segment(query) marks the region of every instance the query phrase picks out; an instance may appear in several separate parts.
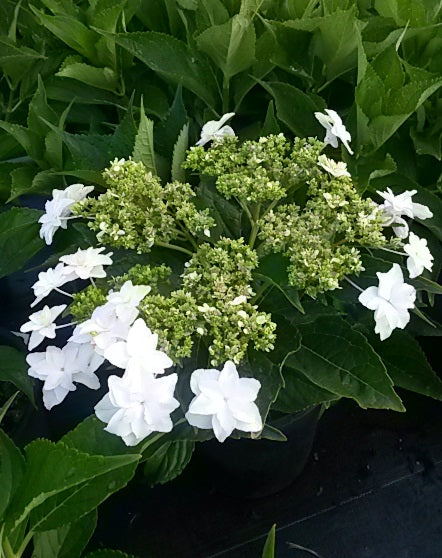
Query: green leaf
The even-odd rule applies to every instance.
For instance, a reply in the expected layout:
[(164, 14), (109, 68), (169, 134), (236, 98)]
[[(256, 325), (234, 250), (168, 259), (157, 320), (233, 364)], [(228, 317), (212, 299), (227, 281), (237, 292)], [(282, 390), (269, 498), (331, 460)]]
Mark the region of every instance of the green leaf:
[(349, 324), (340, 318), (320, 318), (313, 323), (298, 326), (302, 339), (300, 349), (292, 356), (287, 359), (286, 364), (301, 371), (312, 382), (320, 387), (329, 391), (338, 396), (352, 398), (363, 408), (385, 408), (400, 411), (404, 410), (401, 400), (393, 390), (393, 384), (381, 360), (363, 335), (353, 330)]
[(182, 95), (182, 88), (180, 84), (177, 88), (172, 105), (168, 111), (166, 118), (155, 127), (155, 146), (158, 151), (170, 161), (177, 138), (184, 126), (187, 122), (188, 118)]
[(274, 524), (270, 530), (267, 536), (265, 544), (263, 550), (262, 554), (262, 558), (274, 558), (275, 556), (275, 542), (276, 528), (276, 524)]
[[(311, 381), (300, 371), (288, 366), (284, 366), (282, 373), (285, 384), (279, 393), (276, 402), (272, 405), (272, 409), (285, 413), (292, 413), (300, 411), (312, 406), (327, 402), (338, 400), (340, 397), (334, 393), (320, 387)], [(296, 362), (296, 356), (289, 360), (291, 364)]]
[(118, 84), (118, 77), (115, 72), (115, 71), (108, 67), (100, 68), (83, 63), (76, 62), (63, 67), (56, 75), (62, 77), (74, 79), (86, 84), (97, 88), (115, 92)]
[[(379, 15), (389, 18), (392, 18), (399, 27), (408, 24), (414, 27), (415, 26), (425, 25), (427, 22), (427, 17), (426, 8), (423, 2), (418, 0), (375, 0), (374, 6)], [(428, 14), (430, 14), (430, 10), (428, 10)]]
[(265, 355), (261, 352), (250, 350), (248, 356), (248, 361), (241, 364), (238, 368), (239, 373), (241, 377), (252, 377), (260, 381), (261, 385), (256, 402), (264, 424), (271, 406), (276, 400), (280, 390), (284, 386), (284, 381), (280, 371), (280, 366), (274, 363)]
[(0, 485), (0, 524), (3, 523), (1, 520), (20, 484), (24, 470), (24, 460), (19, 450), (8, 436), (0, 429), (0, 476), (1, 480)]
[(158, 484), (164, 484), (172, 480), (181, 474), (190, 461), (195, 447), (195, 441), (175, 441), (164, 443), (152, 454), (148, 454), (144, 468), (144, 474), (146, 479), (150, 486), (154, 486)]
[(238, 14), (222, 25), (212, 26), (207, 29), (196, 38), (198, 48), (210, 56), (223, 73), (225, 81), (229, 80), (233, 76), (249, 68), (254, 61), (255, 55), (255, 33), (253, 24), (250, 19)]
[(33, 558), (80, 558), (82, 553), (93, 533), (95, 529), (97, 521), (97, 510), (93, 510), (88, 514), (83, 516), (79, 520), (62, 526), (56, 529), (36, 533), (33, 538), (34, 551)]
[(279, 82), (260, 82), (263, 87), (272, 95), (275, 101), (276, 105), (278, 119), (288, 126), (291, 131), (296, 135), (300, 137), (316, 136), (320, 137), (323, 133), (323, 129), (319, 124), (314, 115), (314, 111), (323, 111), (326, 106), (325, 101), (317, 95), (305, 93), (296, 87), (287, 83)]
[(0, 263), (0, 277), (10, 274), (22, 268), (30, 258), (40, 250), (43, 246), (43, 242), (39, 237), (39, 228), (38, 220), (42, 213), (37, 210), (26, 208), (14, 208), (0, 214), (0, 252), (2, 256)]
[(41, 24), (45, 27), (59, 39), (81, 55), (92, 61), (96, 59), (96, 52), (95, 45), (97, 41), (97, 34), (84, 25), (78, 18), (67, 15), (58, 15), (50, 16), (36, 9), (33, 5), (29, 6)]
[(48, 105), (45, 88), (40, 74), (38, 77), (38, 84), (37, 89), (29, 104), (29, 109), (27, 121), (28, 128), (37, 134), (42, 142), (48, 130), (48, 126), (45, 124), (44, 120), (50, 121), (54, 125), (58, 123), (58, 114)]
[(12, 394), (9, 398), (0, 408), (0, 424), (1, 424), (7, 412), (11, 406), (15, 399), (19, 394), (21, 392), (17, 391), (16, 392)]
[(289, 283), (287, 270), (288, 260), (283, 255), (271, 253), (260, 260), (258, 268), (256, 272), (254, 272), (254, 276), (269, 283), (281, 291), (291, 305), (293, 305), (299, 312), (304, 313), (304, 310), (300, 302), (299, 294), (296, 288), (290, 286)]
[(211, 232), (212, 238), (216, 238), (223, 236), (236, 238), (242, 235), (241, 230), (241, 212), (239, 208), (219, 194), (215, 186), (212, 182), (201, 182), (197, 190), (197, 196), (196, 201), (199, 209), (208, 208), (212, 210), (211, 214), (216, 223), (216, 227)]
[(116, 43), (138, 58), (146, 65), (165, 79), (177, 85), (181, 83), (186, 88), (191, 91), (211, 107), (214, 106), (217, 93), (217, 85), (210, 67), (204, 58), (197, 52), (191, 49), (184, 43), (170, 36), (151, 31), (119, 34), (115, 35)]
[(274, 102), (270, 101), (268, 106), (266, 115), (260, 135), (263, 136), (280, 133), (280, 128), (277, 119), (275, 115)]
[(11, 174), (12, 183), (10, 196), (8, 202), (13, 200), (22, 195), (41, 194), (50, 194), (53, 188), (58, 188), (63, 187), (60, 178), (51, 170), (45, 170), (38, 173), (38, 168), (30, 165), (26, 165), (12, 171)]
[(441, 400), (442, 400), (442, 382), (432, 369), (425, 356), (418, 342), (410, 335), (404, 331), (396, 330), (391, 337), (381, 342), (375, 335), (370, 337), (370, 342), (383, 361), (391, 378), (396, 386)]
[(3, 36), (4, 37), (0, 37), (0, 66), (6, 75), (10, 76), (13, 86), (17, 86), (20, 81), (24, 78), (34, 64), (40, 60), (43, 60), (47, 57), (40, 53), (26, 46), (17, 46), (9, 39)]
[(188, 124), (185, 124), (180, 133), (175, 144), (173, 152), (171, 173), (171, 177), (175, 182), (175, 180), (183, 182), (185, 181), (185, 172), (182, 166), (185, 160), (186, 156), (186, 152), (188, 148)]
[(55, 444), (46, 440), (35, 440), (25, 448), (26, 458), (26, 468), (19, 492), (11, 505), (8, 518), (7, 531), (14, 536), (22, 523), (29, 520), (29, 528), (35, 532), (51, 530), (73, 522), (92, 511), (111, 494), (125, 486), (133, 475), (139, 459), (139, 455), (99, 456), (82, 453), (59, 442)]
[(0, 347), (0, 381), (7, 381), (12, 383), (28, 397), (32, 403), (34, 402), (33, 381), (28, 375), (28, 366), (26, 362), (26, 355), (13, 347), (2, 345)]
[(23, 148), (27, 155), (36, 162), (40, 164), (40, 162), (43, 167), (47, 165), (43, 159), (43, 148), (44, 144), (37, 133), (21, 125), (3, 121), (0, 121), (0, 128), (4, 130), (14, 138)]
[(98, 419), (94, 414), (84, 420), (74, 429), (63, 436), (61, 440), (66, 446), (74, 448), (84, 453), (108, 456), (129, 453), (136, 453), (137, 449), (127, 447), (120, 437), (110, 434), (104, 430), (105, 424)]
[(155, 176), (157, 174), (154, 149), (153, 128), (153, 121), (147, 118), (144, 109), (143, 100), (141, 100), (140, 115), (140, 121), (138, 131), (135, 140), (133, 155), (134, 160), (142, 162), (148, 171), (152, 172)]
[(367, 150), (375, 150), (384, 144), (395, 132), (422, 104), (429, 97), (442, 86), (442, 78), (424, 70), (404, 63), (397, 53), (395, 48), (392, 44), (388, 49), (380, 53), (366, 68), (365, 73), (358, 83), (356, 90), (356, 102), (362, 114), (358, 122), (358, 144), (364, 143)]
[(328, 83), (357, 66), (357, 58), (358, 36), (360, 33), (361, 23), (355, 16), (355, 9), (348, 10), (337, 10), (330, 14), (325, 16), (319, 20), (319, 33), (316, 38), (313, 49), (316, 55), (324, 62), (326, 76)]

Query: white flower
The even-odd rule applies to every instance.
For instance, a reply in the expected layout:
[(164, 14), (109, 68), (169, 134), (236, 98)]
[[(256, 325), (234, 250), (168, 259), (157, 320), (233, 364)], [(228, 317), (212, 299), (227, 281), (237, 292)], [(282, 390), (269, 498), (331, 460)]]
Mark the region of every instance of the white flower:
[(208, 121), (203, 127), (201, 133), (200, 140), (195, 144), (198, 146), (203, 146), (210, 141), (217, 139), (222, 139), (227, 136), (233, 137), (235, 134), (232, 128), (224, 125), (227, 121), (235, 115), (235, 113), (227, 113), (222, 116), (220, 120), (216, 121)]
[(324, 142), (331, 145), (336, 148), (338, 147), (338, 139), (340, 139), (347, 150), (353, 156), (353, 152), (348, 144), (351, 140), (351, 136), (344, 126), (340, 117), (334, 110), (325, 109), (326, 114), (315, 112), (315, 116), (320, 123), (326, 130), (326, 135), (324, 139)]
[(134, 286), (131, 281), (126, 281), (121, 288), (120, 291), (114, 292), (110, 292), (107, 297), (108, 302), (114, 306), (117, 317), (123, 321), (130, 324), (135, 320), (138, 315), (138, 311), (137, 306), (141, 301), (151, 290), (151, 286), (140, 285)]
[(347, 171), (347, 167), (346, 163), (342, 162), (335, 162), (334, 160), (330, 159), (324, 155), (320, 155), (318, 159), (318, 164), (325, 170), (331, 174), (336, 177), (344, 177), (342, 176), (351, 177), (350, 173)]
[(407, 242), (409, 243), (404, 246), (404, 250), (409, 256), (407, 259), (407, 267), (409, 272), (410, 278), (414, 278), (422, 274), (424, 269), (432, 270), (433, 262), (433, 257), (427, 246), (427, 240), (419, 237), (412, 232), (411, 231)]
[(80, 324), (75, 328), (70, 341), (76, 343), (91, 343), (98, 354), (103, 355), (105, 350), (116, 343), (127, 338), (130, 326), (130, 322), (124, 322), (118, 318), (115, 311), (115, 307), (109, 303), (97, 307), (93, 312), (90, 319)]
[(56, 200), (66, 199), (70, 201), (71, 206), (78, 202), (82, 200), (90, 193), (94, 190), (94, 186), (85, 186), (82, 184), (73, 184), (62, 190), (54, 189), (52, 192), (53, 199)]
[(410, 319), (408, 309), (413, 308), (416, 296), (416, 289), (411, 285), (404, 283), (402, 271), (398, 264), (393, 264), (391, 270), (386, 273), (377, 273), (379, 283), (378, 287), (372, 286), (363, 291), (359, 296), (359, 301), (368, 308), (375, 311), (374, 318), (376, 323), (375, 332), (379, 334), (381, 340), (387, 339), (395, 328), (404, 329)]
[(173, 361), (163, 352), (156, 349), (158, 341), (158, 336), (152, 332), (146, 325), (143, 319), (138, 318), (131, 327), (127, 336), (127, 341), (116, 342), (105, 349), (104, 354), (105, 358), (112, 364), (120, 368), (126, 369), (129, 374), (132, 371), (156, 374), (163, 374), (165, 370), (173, 365)]
[(236, 297), (229, 303), (229, 304), (233, 306), (237, 306), (247, 302), (247, 297), (244, 295), (240, 295)]
[(39, 273), (37, 282), (32, 287), (36, 300), (30, 305), (33, 307), (39, 303), (44, 298), (50, 294), (52, 290), (56, 290), (64, 284), (78, 278), (74, 273), (66, 273), (66, 269), (63, 263), (59, 263), (55, 268), (49, 268), (47, 271)]
[(103, 358), (97, 355), (89, 345), (77, 345), (69, 343), (61, 349), (50, 345), (45, 352), (30, 353), (25, 359), (30, 366), (28, 371), (29, 375), (44, 381), (43, 392), (43, 403), (48, 410), (62, 402), (68, 393), (76, 389), (74, 382), (81, 383), (92, 389), (98, 389), (100, 384), (98, 379), (94, 373), (103, 362)]
[(386, 192), (376, 191), (385, 201), (378, 206), (383, 211), (384, 226), (388, 226), (396, 224), (393, 228), (394, 233), (400, 238), (404, 239), (408, 237), (409, 230), (407, 222), (403, 217), (416, 218), (423, 220), (433, 217), (432, 213), (426, 205), (412, 202), (412, 197), (418, 192), (415, 190), (407, 191), (395, 196), (391, 189), (387, 188)]
[(173, 425), (170, 415), (180, 404), (173, 396), (177, 380), (177, 374), (173, 374), (160, 378), (156, 378), (150, 374), (138, 373), (126, 374), (122, 377), (110, 376), (108, 381), (109, 391), (95, 407), (95, 413), (100, 420), (107, 423), (105, 430), (122, 438), (126, 445), (131, 446), (136, 445), (153, 432), (171, 432)]
[(67, 229), (67, 222), (66, 218), (69, 214), (69, 208), (71, 204), (70, 200), (64, 199), (54, 199), (46, 201), (45, 205), (45, 213), (39, 218), (38, 222), (42, 225), (39, 232), (40, 238), (44, 239), (47, 245), (53, 244), (52, 243), (54, 233), (61, 227)]
[(78, 249), (76, 253), (67, 255), (60, 257), (60, 261), (66, 264), (66, 267), (63, 273), (70, 274), (74, 274), (81, 279), (100, 278), (107, 276), (102, 266), (112, 264), (111, 253), (105, 254), (101, 254), (105, 247), (96, 248), (90, 247), (84, 250)]
[(81, 184), (73, 184), (62, 190), (53, 189), (52, 193), (53, 199), (47, 201), (45, 205), (45, 214), (41, 216), (38, 222), (42, 224), (40, 231), (40, 238), (44, 238), (47, 245), (52, 244), (53, 236), (57, 229), (61, 227), (67, 229), (67, 220), (71, 213), (72, 206), (77, 202), (85, 198), (95, 188), (92, 186), (87, 187)]
[(261, 386), (258, 380), (251, 378), (239, 378), (235, 364), (227, 360), (221, 372), (214, 369), (203, 369), (195, 370), (192, 374), (190, 384), (192, 392), (196, 395), (191, 402), (188, 411), (185, 416), (189, 423), (193, 426), (204, 429), (212, 429), (217, 439), (222, 442), (236, 429), (247, 432), (259, 432), (263, 429), (262, 420), (258, 408), (254, 402)]
[(55, 306), (51, 308), (46, 305), (41, 311), (34, 313), (29, 316), (29, 321), (21, 326), (20, 331), (24, 333), (28, 332), (32, 332), (30, 336), (28, 349), (32, 350), (36, 347), (46, 338), (54, 339), (56, 335), (55, 331), (56, 327), (54, 322), (59, 315), (65, 310), (66, 305)]

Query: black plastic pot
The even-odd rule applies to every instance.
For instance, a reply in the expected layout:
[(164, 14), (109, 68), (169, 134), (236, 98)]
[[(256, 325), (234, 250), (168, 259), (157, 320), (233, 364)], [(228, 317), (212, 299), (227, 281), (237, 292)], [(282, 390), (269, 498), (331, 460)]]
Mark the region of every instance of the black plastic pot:
[(285, 415), (271, 421), (272, 425), (284, 433), (287, 438), (287, 442), (278, 442), (262, 439), (257, 440), (228, 438), (223, 444), (213, 440), (200, 444), (198, 452), (204, 462), (204, 468), (215, 485), (217, 490), (244, 498), (257, 498), (276, 493), (290, 485), (303, 470), (310, 454), (320, 414), (321, 406), (316, 406), (295, 414)]

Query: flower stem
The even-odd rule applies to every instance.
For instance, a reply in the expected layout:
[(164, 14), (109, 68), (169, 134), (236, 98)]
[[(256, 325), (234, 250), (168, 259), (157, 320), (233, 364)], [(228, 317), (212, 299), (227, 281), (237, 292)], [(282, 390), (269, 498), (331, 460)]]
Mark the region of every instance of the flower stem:
[(165, 242), (160, 241), (156, 241), (155, 244), (158, 246), (166, 248), (184, 253), (191, 256), (194, 254), (192, 252), (183, 247)]
[(407, 256), (408, 255), (404, 252), (401, 252), (390, 249), (384, 247), (380, 247), (381, 250), (395, 254), (403, 256)]
[(228, 78), (224, 78), (223, 84), (222, 99), (223, 114), (226, 114), (229, 110), (230, 85), (229, 80)]
[(54, 290), (64, 295), (69, 297), (70, 298), (74, 298), (73, 295), (57, 287), (55, 287)]
[(249, 247), (253, 249), (259, 229), (258, 221), (260, 216), (260, 211), (261, 205), (257, 204), (253, 207), (252, 212), (252, 228), (249, 240)]
[(361, 292), (364, 292), (364, 290), (352, 281), (347, 277), (345, 275), (345, 280), (352, 286)]

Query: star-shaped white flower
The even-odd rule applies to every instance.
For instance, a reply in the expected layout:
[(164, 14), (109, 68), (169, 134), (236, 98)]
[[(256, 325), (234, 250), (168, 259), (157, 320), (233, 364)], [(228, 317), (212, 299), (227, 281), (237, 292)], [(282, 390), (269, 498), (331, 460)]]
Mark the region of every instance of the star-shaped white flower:
[(108, 381), (109, 391), (95, 407), (96, 416), (102, 421), (107, 423), (105, 430), (122, 438), (126, 445), (133, 446), (140, 442), (153, 432), (171, 432), (173, 425), (170, 414), (179, 406), (179, 402), (173, 397), (177, 379), (177, 374), (173, 374), (160, 378), (156, 378), (151, 374), (131, 372), (131, 374), (125, 373), (121, 378), (117, 376), (110, 376)]
[(325, 109), (326, 114), (319, 112), (314, 113), (316, 118), (326, 130), (326, 135), (324, 139), (324, 142), (331, 145), (336, 148), (338, 147), (338, 139), (340, 139), (347, 150), (353, 156), (353, 152), (348, 144), (351, 140), (351, 135), (343, 124), (339, 115), (333, 110), (329, 109)]
[(427, 240), (423, 238), (420, 238), (411, 231), (407, 242), (409, 243), (404, 246), (404, 251), (408, 254), (407, 263), (407, 267), (409, 272), (410, 278), (414, 278), (422, 274), (425, 268), (431, 272), (433, 264), (433, 257), (427, 245)]
[(185, 416), (190, 425), (203, 429), (212, 429), (218, 441), (223, 442), (235, 429), (247, 432), (260, 432), (263, 427), (262, 420), (258, 408), (254, 402), (261, 386), (258, 380), (251, 378), (239, 378), (235, 364), (228, 360), (221, 371), (213, 369), (202, 369), (196, 370), (192, 373), (190, 385), (192, 391), (195, 395)]
[(64, 199), (56, 199), (48, 200), (45, 204), (45, 213), (39, 218), (38, 222), (42, 224), (39, 233), (40, 238), (44, 239), (47, 245), (51, 245), (53, 240), (54, 233), (61, 227), (65, 229), (67, 228), (67, 220), (66, 218), (70, 212), (71, 201), (63, 198)]
[(209, 121), (203, 125), (201, 132), (200, 140), (195, 144), (198, 146), (203, 146), (210, 141), (216, 139), (220, 140), (227, 136), (231, 137), (235, 136), (234, 130), (229, 126), (224, 125), (227, 121), (235, 115), (235, 113), (227, 113), (222, 116), (220, 120), (216, 121)]
[(320, 155), (318, 159), (318, 164), (325, 170), (334, 176), (338, 178), (343, 176), (350, 177), (350, 173), (347, 171), (347, 167), (346, 163), (342, 162), (336, 162), (324, 155)]
[(59, 263), (55, 268), (50, 268), (44, 272), (40, 272), (38, 275), (38, 279), (32, 288), (36, 297), (35, 301), (30, 305), (33, 307), (39, 303), (44, 298), (50, 294), (53, 290), (57, 290), (64, 284), (78, 278), (74, 273), (67, 273), (63, 263)]
[(111, 345), (104, 350), (104, 356), (112, 364), (129, 372), (133, 371), (154, 374), (163, 374), (165, 370), (173, 365), (173, 361), (164, 352), (157, 350), (158, 336), (147, 327), (143, 319), (138, 318), (131, 327), (127, 336), (127, 340), (117, 342)]
[(105, 247), (96, 248), (90, 247), (84, 250), (79, 249), (73, 254), (71, 254), (60, 257), (60, 261), (66, 264), (66, 267), (63, 273), (70, 274), (75, 274), (79, 279), (100, 278), (107, 276), (103, 266), (112, 264), (111, 253), (105, 254), (101, 254)]
[(95, 353), (91, 346), (68, 343), (63, 349), (54, 346), (50, 346), (43, 352), (30, 353), (25, 359), (30, 366), (28, 374), (43, 381), (43, 400), (45, 407), (49, 410), (54, 406), (60, 404), (69, 392), (76, 389), (74, 382), (81, 383), (92, 389), (98, 389), (100, 384), (98, 379), (94, 373), (102, 363), (104, 359)]
[(52, 192), (53, 199), (56, 200), (66, 199), (70, 201), (71, 205), (82, 200), (90, 193), (94, 190), (94, 186), (86, 186), (82, 184), (73, 184), (62, 190), (54, 189)]
[(385, 201), (378, 206), (382, 210), (383, 216), (383, 222), (384, 226), (397, 225), (392, 227), (394, 232), (399, 238), (405, 239), (408, 236), (409, 230), (408, 224), (404, 218), (404, 216), (412, 219), (417, 218), (423, 220), (433, 217), (433, 214), (427, 206), (412, 201), (412, 197), (417, 193), (417, 190), (406, 191), (396, 196), (389, 187), (385, 192), (376, 191)]
[(404, 282), (402, 271), (398, 264), (393, 264), (392, 268), (386, 273), (377, 273), (379, 283), (378, 287), (372, 286), (363, 291), (359, 296), (359, 301), (368, 308), (375, 311), (374, 318), (376, 323), (375, 332), (379, 334), (382, 341), (389, 337), (395, 328), (404, 329), (410, 320), (409, 309), (413, 308), (416, 297), (416, 291), (414, 287)]
[(118, 318), (124, 322), (131, 324), (134, 321), (138, 315), (138, 306), (141, 301), (151, 290), (151, 286), (140, 285), (134, 286), (131, 281), (126, 281), (122, 286), (120, 290), (115, 292), (110, 292), (107, 297), (108, 302), (115, 308), (115, 312)]
[(66, 305), (55, 306), (51, 308), (46, 305), (43, 309), (38, 312), (34, 313), (29, 316), (29, 321), (21, 326), (20, 331), (24, 333), (31, 332), (28, 349), (32, 350), (38, 346), (45, 338), (49, 338), (54, 339), (56, 335), (56, 331), (55, 319), (65, 310)]
[(115, 311), (115, 307), (111, 303), (107, 303), (97, 307), (93, 312), (90, 319), (76, 326), (70, 341), (76, 343), (91, 343), (98, 354), (103, 355), (106, 349), (118, 342), (127, 339), (131, 322), (125, 322), (118, 318)]
[(60, 227), (66, 229), (68, 217), (71, 215), (71, 208), (77, 202), (85, 198), (95, 188), (92, 186), (87, 187), (81, 184), (73, 184), (63, 190), (53, 189), (52, 194), (53, 198), (45, 203), (45, 214), (41, 216), (38, 222), (42, 225), (40, 229), (40, 238), (44, 238), (47, 245), (52, 244), (54, 234)]

